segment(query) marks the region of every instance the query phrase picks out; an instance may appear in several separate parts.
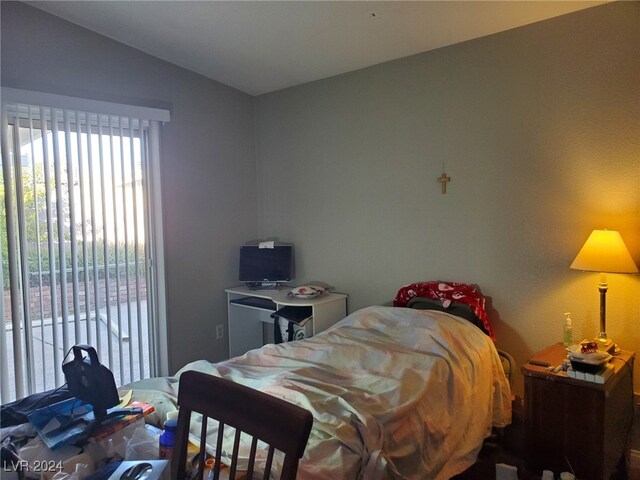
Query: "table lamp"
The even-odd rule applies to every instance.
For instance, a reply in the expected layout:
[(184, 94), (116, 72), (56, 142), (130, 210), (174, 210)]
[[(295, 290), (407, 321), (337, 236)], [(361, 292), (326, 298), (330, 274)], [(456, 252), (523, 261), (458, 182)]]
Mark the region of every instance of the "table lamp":
[(600, 350), (612, 353), (615, 348), (615, 343), (606, 335), (606, 295), (608, 287), (606, 273), (638, 273), (638, 269), (627, 248), (619, 232), (605, 229), (606, 230), (594, 230), (590, 235), (570, 266), (571, 269), (600, 272), (600, 282), (598, 286), (600, 294), (600, 331), (597, 339)]

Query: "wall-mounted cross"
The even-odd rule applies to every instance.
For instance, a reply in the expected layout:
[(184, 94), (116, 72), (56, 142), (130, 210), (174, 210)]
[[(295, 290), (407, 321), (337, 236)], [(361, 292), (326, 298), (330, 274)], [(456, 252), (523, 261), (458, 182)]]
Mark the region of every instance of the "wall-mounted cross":
[(446, 189), (447, 183), (451, 181), (451, 178), (446, 175), (447, 174), (443, 172), (441, 176), (437, 178), (437, 181), (442, 184), (441, 185), (442, 190), (441, 192), (442, 194), (446, 194)]

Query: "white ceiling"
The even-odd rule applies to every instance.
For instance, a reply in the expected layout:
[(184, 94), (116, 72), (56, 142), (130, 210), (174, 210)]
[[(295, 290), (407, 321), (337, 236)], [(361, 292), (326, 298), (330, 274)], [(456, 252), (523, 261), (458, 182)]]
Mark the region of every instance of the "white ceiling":
[(605, 1), (292, 1), (86, 1), (33, 1), (29, 4), (155, 56), (253, 95), (264, 93), (362, 68), (379, 63), (502, 31), (600, 4)]

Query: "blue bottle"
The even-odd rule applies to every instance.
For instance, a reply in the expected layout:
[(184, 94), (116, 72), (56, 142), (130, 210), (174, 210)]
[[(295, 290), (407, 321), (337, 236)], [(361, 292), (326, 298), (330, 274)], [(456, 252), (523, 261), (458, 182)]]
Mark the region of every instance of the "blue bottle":
[(177, 426), (177, 419), (171, 418), (166, 420), (164, 424), (164, 429), (161, 434), (159, 440), (159, 459), (164, 460), (171, 460), (173, 453), (173, 449), (174, 445)]

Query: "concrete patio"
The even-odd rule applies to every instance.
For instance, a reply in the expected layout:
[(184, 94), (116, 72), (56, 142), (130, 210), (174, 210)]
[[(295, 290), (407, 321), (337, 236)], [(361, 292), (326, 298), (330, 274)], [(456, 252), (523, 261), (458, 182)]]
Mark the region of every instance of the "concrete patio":
[[(75, 321), (72, 317), (68, 323), (69, 347), (79, 343), (87, 343), (96, 348), (101, 362), (113, 372), (117, 387), (150, 375), (149, 348), (149, 338), (146, 299), (139, 302), (141, 307), (141, 328), (139, 333), (137, 308), (134, 302), (129, 312), (126, 303), (120, 305), (120, 322), (118, 322), (118, 305), (110, 306), (111, 320), (110, 329), (107, 320), (108, 316), (106, 308), (100, 310), (98, 326), (99, 330), (96, 330), (96, 319), (93, 313), (89, 322), (91, 338), (87, 339), (87, 323), (85, 318), (80, 320), (80, 339), (75, 338)], [(60, 365), (54, 360), (54, 333), (51, 319), (46, 319), (43, 323), (38, 320), (32, 321), (32, 331), (35, 380), (34, 392), (52, 389), (64, 383), (64, 377), (60, 364), (66, 353), (62, 344), (62, 325), (60, 321), (54, 326), (60, 343), (57, 347)], [(11, 325), (7, 324), (7, 343), (8, 371), (13, 372), (14, 365), (12, 336), (13, 332)], [(8, 399), (3, 399), (3, 402), (15, 400), (15, 377), (10, 375), (8, 381), (10, 394)], [(120, 335), (122, 339), (122, 353), (120, 347)], [(130, 368), (129, 359), (134, 359)], [(109, 351), (109, 339), (112, 343)], [(58, 376), (58, 381), (56, 384), (56, 371)]]

